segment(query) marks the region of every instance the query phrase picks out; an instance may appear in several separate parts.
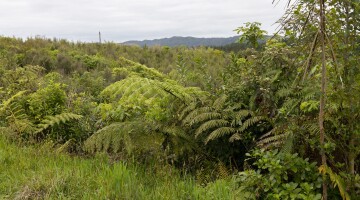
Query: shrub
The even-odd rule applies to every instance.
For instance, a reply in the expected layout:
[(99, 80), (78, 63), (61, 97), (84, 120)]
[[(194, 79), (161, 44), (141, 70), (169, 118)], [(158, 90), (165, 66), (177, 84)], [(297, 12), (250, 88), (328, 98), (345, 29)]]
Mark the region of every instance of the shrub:
[(51, 81), (50, 82), (46, 87), (40, 89), (36, 92), (30, 95), (29, 99), (28, 100), (28, 104), (30, 113), (36, 120), (40, 121), (44, 117), (50, 115), (55, 115), (59, 114), (64, 110), (66, 101), (66, 94), (64, 90), (64, 85), (60, 83), (56, 83)]
[(309, 163), (307, 159), (302, 159), (296, 154), (285, 153), (274, 151), (255, 150), (252, 154), (247, 154), (251, 158), (257, 160), (253, 163), (254, 169), (244, 171), (239, 173), (237, 177), (237, 181), (239, 185), (239, 194), (243, 195), (241, 199), (302, 199), (310, 200), (321, 199), (321, 195), (320, 190), (322, 181), (321, 176), (317, 171), (316, 163)]

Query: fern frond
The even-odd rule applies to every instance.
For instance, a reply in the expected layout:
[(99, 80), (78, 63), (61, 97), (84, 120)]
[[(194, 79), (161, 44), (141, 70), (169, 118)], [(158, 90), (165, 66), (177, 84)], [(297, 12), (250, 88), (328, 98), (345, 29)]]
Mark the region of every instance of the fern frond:
[(280, 89), (276, 92), (276, 96), (280, 97), (281, 98), (287, 97), (291, 95), (293, 93), (293, 89), (289, 87), (285, 87)]
[(310, 134), (314, 135), (318, 135), (319, 131), (320, 131), (319, 128), (319, 127), (317, 123), (309, 122), (311, 123), (306, 123), (303, 125), (305, 129), (306, 128), (310, 133)]
[(164, 75), (155, 69), (146, 67), (146, 66), (141, 64), (127, 59), (123, 57), (119, 57), (120, 68), (114, 68), (112, 72), (116, 74), (117, 72), (125, 70), (126, 71), (129, 73), (140, 76), (144, 78), (157, 79), (161, 80), (165, 78), (165, 75)]
[(236, 140), (241, 140), (242, 138), (240, 134), (238, 133), (233, 134), (229, 139), (229, 142), (234, 142)]
[(242, 120), (249, 116), (254, 116), (254, 112), (253, 112), (249, 110), (241, 110), (237, 112), (236, 111), (235, 116), (236, 120)]
[(10, 105), (14, 100), (24, 95), (27, 91), (25, 89), (24, 91), (20, 91), (16, 93), (16, 94), (12, 96), (8, 99), (6, 100), (1, 104), (0, 105), (0, 113), (4, 112)]
[(22, 106), (18, 104), (19, 103), (15, 101), (11, 101), (6, 107), (6, 116), (5, 118), (10, 129), (14, 132), (20, 135), (24, 133), (31, 133), (35, 130), (35, 126), (34, 125), (29, 119), (25, 111)]
[(104, 89), (100, 94), (106, 101), (111, 102), (116, 102), (128, 105), (142, 105), (149, 106), (153, 104), (152, 102), (174, 97), (174, 101), (179, 101), (183, 104), (189, 104), (197, 100), (197, 97), (202, 95), (200, 90), (186, 88), (180, 85), (173, 81), (165, 79), (161, 81), (153, 79), (145, 78), (135, 75), (114, 83)]
[(163, 126), (159, 128), (160, 132), (162, 132), (169, 135), (176, 137), (184, 138), (185, 139), (189, 139), (189, 137), (184, 131), (184, 130), (179, 127), (175, 126)]
[(261, 121), (266, 121), (268, 118), (264, 116), (254, 116), (256, 117), (252, 117), (248, 119), (244, 122), (239, 130), (241, 132), (245, 131), (247, 129), (257, 123)]
[(210, 95), (209, 92), (204, 91), (197, 87), (186, 87), (185, 86), (184, 91), (189, 94), (196, 99), (202, 102), (203, 103), (208, 100)]
[(131, 71), (142, 77), (152, 79), (162, 80), (166, 78), (164, 74), (163, 74), (157, 70), (153, 68), (146, 67), (145, 65), (142, 65), (138, 63), (136, 63), (129, 67)]
[(277, 126), (272, 129), (268, 132), (260, 137), (257, 142), (257, 146), (261, 148), (266, 150), (272, 148), (280, 148), (281, 146), (284, 151), (290, 152), (292, 148), (294, 134), (289, 130), (287, 125), (283, 125), (281, 126)]
[(191, 111), (195, 110), (197, 106), (197, 102), (193, 102), (191, 103), (184, 108), (180, 109), (181, 111), (179, 115), (179, 119), (181, 120), (185, 119), (183, 118), (188, 115)]
[(313, 91), (313, 89), (309, 90), (304, 91), (304, 94), (302, 94), (303, 98), (305, 101), (317, 99), (315, 98), (316, 94), (316, 91)]
[(58, 125), (61, 123), (65, 123), (74, 120), (78, 120), (83, 117), (80, 115), (75, 114), (71, 113), (61, 113), (61, 114), (53, 116), (46, 116), (44, 120), (43, 119), (39, 125), (38, 123), (38, 128), (34, 134), (39, 133), (50, 127), (55, 126), (53, 125)]
[(219, 113), (215, 112), (205, 112), (207, 113), (202, 113), (196, 116), (190, 121), (189, 125), (192, 126), (195, 124), (209, 120), (218, 119), (222, 117), (223, 116)]
[(167, 82), (155, 82), (156, 85), (164, 91), (180, 100), (185, 103), (188, 104), (193, 101), (195, 100), (195, 98), (186, 92), (182, 86), (175, 84), (169, 81), (165, 81)]
[(223, 179), (229, 176), (229, 172), (226, 166), (223, 162), (220, 161), (217, 166), (218, 168), (218, 178)]
[(204, 107), (197, 108), (193, 110), (183, 119), (183, 123), (186, 124), (190, 124), (196, 116), (202, 113), (208, 112), (212, 112), (213, 110), (213, 108), (208, 106), (202, 106)]
[(337, 186), (339, 190), (341, 196), (343, 200), (351, 200), (350, 196), (347, 192), (346, 190), (346, 186), (342, 178), (337, 174), (332, 171), (330, 167), (322, 165), (319, 168), (319, 172), (324, 175), (328, 174), (330, 178), (330, 179), (333, 183), (335, 188)]
[(282, 133), (284, 134), (279, 134), (267, 137), (261, 138), (262, 139), (258, 142), (257, 143), (259, 147), (266, 145), (274, 146), (272, 144), (273, 142), (277, 142), (281, 144), (284, 143), (284, 139), (287, 138), (288, 134), (286, 133)]
[(119, 67), (124, 68), (126, 68), (139, 64), (135, 62), (130, 60), (123, 57), (119, 57), (118, 60), (121, 66)]
[(295, 134), (294, 134), (290, 132), (291, 133), (287, 133), (287, 135), (282, 145), (281, 149), (281, 153), (284, 153), (291, 154), (294, 148), (294, 146)]
[(70, 151), (71, 147), (75, 144), (75, 140), (74, 139), (70, 139), (67, 141), (62, 145), (58, 148), (56, 149), (56, 153), (66, 153)]
[(257, 146), (258, 146), (263, 149), (268, 149), (274, 147), (278, 147), (284, 143), (286, 139), (290, 135), (287, 133), (282, 133), (280, 134), (273, 135), (269, 135), (266, 137), (262, 136), (258, 142), (257, 141)]
[(206, 123), (201, 124), (199, 128), (198, 127), (195, 133), (195, 137), (197, 137), (202, 134), (212, 129), (220, 127), (224, 127), (230, 124), (229, 123), (227, 120), (221, 119), (213, 119), (215, 120), (211, 120), (204, 122)]
[(286, 112), (284, 113), (286, 116), (290, 114), (294, 109), (299, 107), (301, 100), (299, 99), (287, 99), (289, 100), (285, 101), (281, 109), (282, 110), (283, 110)]
[(237, 129), (236, 128), (228, 127), (221, 127), (211, 132), (209, 136), (206, 138), (205, 143), (206, 145), (209, 141), (214, 140), (225, 135), (228, 135), (233, 134), (237, 132)]
[(84, 146), (85, 150), (92, 153), (96, 152), (105, 151), (117, 153), (123, 150), (130, 154), (136, 149), (155, 149), (160, 148), (162, 139), (159, 135), (154, 134), (150, 134), (153, 130), (152, 125), (145, 122), (139, 121), (133, 121), (129, 122), (123, 122), (113, 123), (99, 130), (95, 133), (89, 138), (85, 141)]
[(224, 106), (225, 103), (227, 99), (227, 96), (225, 95), (223, 95), (221, 96), (214, 101), (213, 106), (215, 110), (221, 110)]

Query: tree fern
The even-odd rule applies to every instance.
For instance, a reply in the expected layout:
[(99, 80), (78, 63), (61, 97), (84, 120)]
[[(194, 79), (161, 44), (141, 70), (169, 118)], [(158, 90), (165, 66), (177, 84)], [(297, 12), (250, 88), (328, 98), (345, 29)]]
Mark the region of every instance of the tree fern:
[[(179, 126), (176, 116), (177, 107), (184, 107), (200, 100), (208, 94), (197, 88), (189, 88), (181, 86), (175, 81), (169, 79), (158, 71), (139, 64), (124, 60), (124, 69), (115, 68), (113, 72), (120, 71), (127, 71), (127, 77), (110, 85), (103, 90), (100, 95), (104, 102), (98, 106), (113, 108), (119, 108), (128, 113), (130, 117), (120, 121), (115, 119), (105, 121), (108, 125), (94, 133), (87, 141), (85, 147), (91, 151), (121, 151), (125, 149), (129, 153), (143, 145), (135, 145), (139, 142), (143, 140), (154, 144), (144, 144), (143, 147), (159, 144), (165, 147), (171, 147), (172, 151), (179, 152), (187, 148), (186, 145), (193, 143), (193, 137), (189, 137), (183, 128)], [(113, 112), (113, 110), (105, 109), (98, 108), (102, 112)], [(149, 134), (157, 140), (149, 139)], [(102, 116), (108, 116), (107, 114), (102, 113)]]

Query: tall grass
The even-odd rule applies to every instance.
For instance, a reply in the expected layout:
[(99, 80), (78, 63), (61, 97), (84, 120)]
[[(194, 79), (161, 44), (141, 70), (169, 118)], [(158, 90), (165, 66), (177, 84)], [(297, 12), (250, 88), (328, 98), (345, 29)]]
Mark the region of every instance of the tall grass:
[(50, 151), (48, 146), (30, 147), (21, 147), (11, 144), (0, 138), (0, 199), (157, 199), (236, 199), (233, 192), (234, 184), (231, 180), (220, 180), (211, 184), (206, 187), (201, 187), (189, 176), (181, 176), (175, 169), (170, 166), (150, 166), (146, 167), (122, 162), (111, 163), (106, 156), (102, 155), (86, 159), (57, 153)]

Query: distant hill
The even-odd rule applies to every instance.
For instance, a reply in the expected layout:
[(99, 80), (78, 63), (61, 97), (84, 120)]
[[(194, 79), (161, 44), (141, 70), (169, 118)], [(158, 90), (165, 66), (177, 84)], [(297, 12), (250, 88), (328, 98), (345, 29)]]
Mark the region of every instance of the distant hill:
[(238, 40), (239, 36), (235, 36), (226, 38), (202, 38), (190, 37), (186, 37), (174, 36), (176, 37), (157, 39), (152, 40), (134, 41), (136, 40), (131, 41), (127, 41), (121, 44), (131, 45), (148, 46), (153, 46), (157, 45), (164, 46), (169, 46), (171, 47), (176, 46), (180, 46), (182, 45), (190, 47), (203, 46), (212, 46), (214, 47), (219, 46), (223, 46), (234, 43)]

